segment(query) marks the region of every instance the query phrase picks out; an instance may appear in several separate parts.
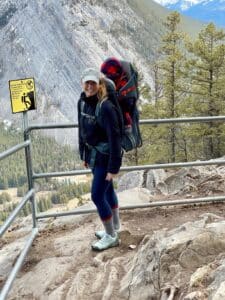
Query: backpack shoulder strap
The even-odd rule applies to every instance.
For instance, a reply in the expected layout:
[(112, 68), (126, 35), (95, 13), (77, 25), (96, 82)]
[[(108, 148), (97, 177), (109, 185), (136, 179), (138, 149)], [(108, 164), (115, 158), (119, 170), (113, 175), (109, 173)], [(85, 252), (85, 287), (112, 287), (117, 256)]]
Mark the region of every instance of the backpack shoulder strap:
[(95, 116), (97, 119), (97, 120), (101, 117), (100, 113), (102, 104), (104, 104), (102, 103), (108, 99), (106, 98), (104, 98), (104, 99), (98, 102), (96, 106), (95, 112)]
[(85, 108), (85, 101), (83, 100), (81, 100), (80, 108), (81, 116), (84, 117), (94, 120), (95, 118), (95, 116), (93, 116), (84, 112)]
[(84, 108), (85, 104), (84, 100), (81, 100), (80, 103), (80, 110), (81, 114), (84, 113)]

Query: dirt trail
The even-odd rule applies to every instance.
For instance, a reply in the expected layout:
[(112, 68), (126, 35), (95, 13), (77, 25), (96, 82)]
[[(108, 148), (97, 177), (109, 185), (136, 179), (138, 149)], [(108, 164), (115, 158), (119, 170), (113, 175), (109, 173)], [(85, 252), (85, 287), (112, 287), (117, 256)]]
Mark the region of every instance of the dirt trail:
[[(225, 212), (225, 207), (223, 203), (216, 203), (218, 204), (206, 205), (197, 205), (190, 207), (186, 206), (178, 207), (158, 208), (148, 209), (140, 209), (121, 211), (122, 229), (120, 236), (121, 243), (119, 247), (107, 250), (107, 252), (114, 257), (117, 255), (126, 255), (127, 252), (135, 252), (137, 248), (131, 250), (129, 246), (134, 245), (138, 246), (143, 238), (146, 234), (151, 235), (154, 231), (167, 228), (168, 229), (174, 228), (186, 222), (195, 220), (202, 214), (210, 212), (223, 217)], [(86, 227), (85, 234), (83, 236), (83, 230), (80, 230), (80, 239), (90, 244), (94, 239), (94, 232), (98, 219), (95, 214), (91, 214), (86, 216), (81, 223), (75, 225), (71, 224), (67, 224), (59, 227), (54, 227), (40, 231), (40, 232), (33, 245), (25, 262), (22, 272), (27, 272), (39, 261), (45, 258), (52, 257), (55, 251), (54, 241), (58, 238), (68, 235), (80, 227)], [(90, 248), (79, 257), (79, 264), (86, 263), (99, 253), (97, 252), (93, 252)], [(85, 235), (90, 230), (90, 236)], [(92, 232), (89, 228), (92, 227)]]

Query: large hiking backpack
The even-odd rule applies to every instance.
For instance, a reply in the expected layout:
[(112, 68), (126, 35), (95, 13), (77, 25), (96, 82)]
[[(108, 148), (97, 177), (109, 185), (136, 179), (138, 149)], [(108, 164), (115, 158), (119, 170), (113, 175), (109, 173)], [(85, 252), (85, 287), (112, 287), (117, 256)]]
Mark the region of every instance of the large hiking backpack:
[[(122, 147), (126, 152), (134, 149), (142, 145), (142, 141), (140, 132), (139, 127), (139, 114), (136, 106), (132, 114), (132, 127), (127, 130), (124, 125), (123, 115), (119, 104), (117, 95), (115, 89), (114, 83), (110, 79), (104, 78), (109, 96), (109, 99), (113, 104), (116, 109), (122, 142), (121, 143)], [(99, 102), (96, 107), (95, 116), (89, 116), (84, 113), (84, 106), (85, 104), (83, 100), (81, 103), (81, 116), (84, 117), (90, 118), (95, 125), (96, 121), (99, 125), (99, 126), (103, 127), (102, 122), (101, 110), (101, 106), (103, 102)], [(103, 154), (107, 153), (107, 145), (104, 143), (100, 143), (100, 145), (95, 147), (98, 151), (103, 153)]]
[(124, 85), (118, 92), (117, 90), (118, 98), (118, 99), (122, 99), (118, 102), (123, 101), (127, 98), (129, 101), (129, 99), (133, 99), (133, 107), (131, 112), (131, 116), (132, 122), (131, 128), (125, 128), (124, 131), (122, 142), (122, 146), (125, 151), (129, 151), (142, 146), (142, 140), (139, 125), (139, 112), (137, 106), (137, 102), (139, 97), (138, 82), (138, 73), (133, 67), (131, 63), (125, 61), (121, 61), (121, 64), (129, 79), (126, 85)]
[(123, 123), (127, 125), (124, 128), (122, 141), (122, 145), (125, 151), (129, 151), (138, 147), (142, 146), (142, 140), (139, 127), (139, 113), (137, 107), (137, 101), (139, 97), (138, 84), (138, 73), (133, 67), (131, 63), (126, 61), (121, 61), (114, 57), (110, 57), (104, 61), (101, 67), (101, 72), (105, 74), (105, 76), (113, 81), (117, 86), (117, 98), (120, 109), (122, 113), (123, 119)]

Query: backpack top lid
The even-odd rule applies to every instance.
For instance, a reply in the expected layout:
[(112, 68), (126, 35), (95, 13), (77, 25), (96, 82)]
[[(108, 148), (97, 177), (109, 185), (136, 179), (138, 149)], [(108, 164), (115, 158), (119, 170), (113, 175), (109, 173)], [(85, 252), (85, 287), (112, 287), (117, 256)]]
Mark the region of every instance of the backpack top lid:
[(123, 68), (121, 63), (118, 59), (114, 57), (109, 57), (111, 58), (106, 59), (101, 66), (101, 72), (107, 76), (107, 78), (108, 78), (115, 82), (117, 80), (120, 78), (123, 72)]
[(133, 67), (130, 62), (125, 61), (121, 61), (114, 57), (110, 57), (104, 61), (101, 67), (101, 71), (106, 77), (110, 79), (115, 83), (119, 98), (130, 98), (130, 97), (138, 99), (139, 94), (138, 91), (137, 73), (133, 68)]

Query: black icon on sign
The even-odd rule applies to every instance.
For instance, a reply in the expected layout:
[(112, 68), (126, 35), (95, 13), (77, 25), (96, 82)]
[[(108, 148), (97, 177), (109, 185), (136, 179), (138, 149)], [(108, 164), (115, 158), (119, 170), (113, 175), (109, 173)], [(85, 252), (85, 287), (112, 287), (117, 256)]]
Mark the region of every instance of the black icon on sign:
[(32, 80), (28, 80), (26, 83), (26, 86), (28, 90), (30, 90), (34, 88), (33, 81)]
[(31, 92), (25, 93), (24, 92), (21, 98), (22, 103), (25, 104), (26, 108), (26, 110), (31, 110), (35, 109), (34, 93), (32, 90)]

